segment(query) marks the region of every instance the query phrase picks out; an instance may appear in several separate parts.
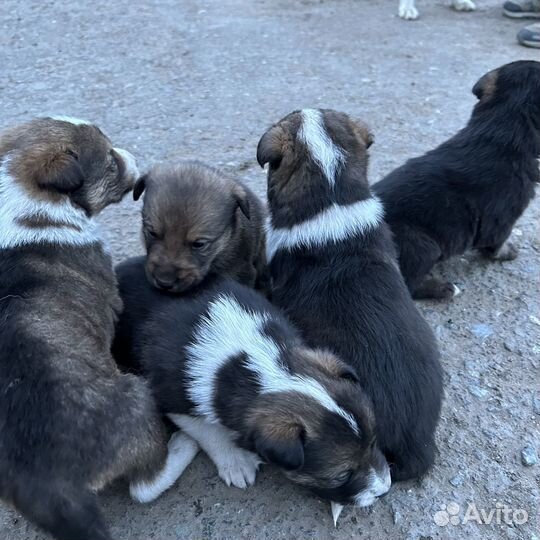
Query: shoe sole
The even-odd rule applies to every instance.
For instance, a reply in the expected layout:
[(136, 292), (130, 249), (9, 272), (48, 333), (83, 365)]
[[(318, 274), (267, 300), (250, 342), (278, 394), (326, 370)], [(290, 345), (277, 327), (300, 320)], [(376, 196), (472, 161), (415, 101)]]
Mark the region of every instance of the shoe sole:
[(521, 19), (533, 19), (540, 18), (540, 11), (538, 12), (516, 12), (510, 11), (503, 9), (503, 14), (508, 17), (510, 18)]
[(529, 47), (535, 48), (539, 48), (540, 50), (540, 42), (538, 41), (521, 40), (518, 42), (522, 45)]

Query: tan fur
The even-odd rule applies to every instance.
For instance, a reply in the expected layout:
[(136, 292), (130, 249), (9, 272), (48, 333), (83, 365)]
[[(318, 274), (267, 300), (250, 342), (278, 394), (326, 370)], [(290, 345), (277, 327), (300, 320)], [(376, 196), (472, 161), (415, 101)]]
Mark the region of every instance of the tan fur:
[(475, 85), (473, 89), (473, 93), (482, 101), (487, 101), (496, 93), (498, 74), (498, 70), (494, 70), (487, 73), (483, 76), (480, 79)]
[[(265, 282), (266, 264), (262, 206), (254, 194), (237, 181), (214, 169), (198, 163), (190, 162), (174, 167), (155, 168), (145, 176), (145, 193), (143, 211), (143, 236), (147, 250), (146, 271), (151, 283), (159, 287), (164, 279), (175, 283), (169, 288), (173, 292), (181, 292), (196, 286), (210, 273), (227, 275), (249, 286), (263, 288), (260, 284)], [(196, 242), (207, 242), (203, 248), (198, 248)]]

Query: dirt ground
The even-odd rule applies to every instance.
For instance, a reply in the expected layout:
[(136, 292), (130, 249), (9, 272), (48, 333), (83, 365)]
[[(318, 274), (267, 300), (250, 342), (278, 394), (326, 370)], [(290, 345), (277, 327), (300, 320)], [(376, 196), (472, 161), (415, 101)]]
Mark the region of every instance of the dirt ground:
[[(152, 163), (197, 158), (237, 174), (264, 196), (264, 177), (254, 160), (257, 140), (267, 126), (295, 108), (323, 106), (340, 109), (369, 122), (375, 134), (370, 172), (372, 183), (408, 158), (432, 148), (464, 125), (475, 101), (470, 89), (483, 72), (515, 59), (540, 59), (540, 52), (518, 46), (514, 36), (523, 23), (502, 18), (500, 1), (479, 0), (476, 13), (455, 13), (440, 0), (419, 1), (420, 20), (408, 23), (397, 18), (397, 0), (370, 2), (363, 0), (194, 0), (59, 2), (51, 0), (2, 0), (0, 7), (0, 126), (6, 126), (39, 114), (54, 113), (87, 118), (102, 126), (116, 144), (133, 150), (144, 167)], [(103, 508), (116, 540), (222, 539), (327, 539), (539, 539), (540, 464), (523, 465), (538, 460), (540, 407), (539, 204), (537, 200), (518, 223), (514, 236), (522, 251), (517, 261), (491, 264), (472, 254), (446, 264), (442, 272), (464, 291), (451, 304), (423, 303), (420, 307), (441, 341), (447, 395), (438, 432), (439, 455), (433, 471), (420, 483), (396, 484), (388, 496), (369, 509), (346, 509), (334, 530), (328, 505), (288, 483), (277, 471), (266, 466), (253, 487), (244, 491), (224, 486), (207, 459), (201, 454), (172, 489), (153, 504), (142, 506), (131, 503), (123, 483), (107, 490), (102, 497)], [(139, 252), (139, 205), (128, 199), (102, 216), (117, 260)], [(0, 506), (0, 540), (35, 540), (45, 538), (13, 510)]]

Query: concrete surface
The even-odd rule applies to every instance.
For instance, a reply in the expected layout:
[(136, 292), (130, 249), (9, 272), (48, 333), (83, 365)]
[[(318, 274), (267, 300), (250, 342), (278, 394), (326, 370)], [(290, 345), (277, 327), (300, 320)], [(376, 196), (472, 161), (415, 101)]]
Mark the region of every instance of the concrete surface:
[[(405, 160), (440, 143), (464, 124), (475, 101), (469, 89), (485, 71), (514, 59), (540, 59), (540, 52), (519, 47), (514, 38), (522, 23), (502, 18), (499, 1), (478, 0), (479, 10), (472, 14), (455, 13), (440, 0), (420, 1), (421, 20), (407, 23), (396, 17), (398, 1), (332, 0), (194, 0), (59, 2), (51, 0), (2, 0), (0, 7), (0, 125), (5, 126), (41, 113), (61, 113), (90, 119), (101, 125), (114, 141), (137, 154), (143, 164), (196, 157), (239, 174), (263, 196), (265, 179), (255, 162), (256, 144), (265, 127), (297, 107), (322, 106), (340, 109), (367, 120), (376, 135), (371, 164), (372, 182)], [(440, 454), (433, 472), (420, 484), (396, 485), (387, 497), (368, 510), (346, 509), (335, 530), (326, 504), (290, 485), (277, 471), (265, 467), (254, 487), (245, 491), (225, 487), (205, 457), (199, 456), (172, 490), (150, 506), (139, 506), (130, 502), (124, 485), (119, 484), (102, 495), (103, 507), (116, 540), (197, 538), (438, 539), (538, 539), (539, 463), (525, 468), (520, 453), (527, 446), (538, 452), (540, 408), (539, 379), (540, 351), (538, 202), (534, 203), (519, 223), (515, 236), (522, 255), (514, 262), (490, 265), (471, 254), (444, 266), (444, 273), (464, 291), (452, 304), (423, 303), (421, 308), (439, 336), (446, 373), (446, 398), (438, 435)], [(128, 200), (103, 215), (117, 260), (140, 251), (138, 205)], [(2, 506), (0, 510), (0, 540), (33, 540), (45, 538), (15, 512)], [(453, 503), (460, 505), (457, 525), (438, 526), (434, 519), (436, 512)], [(508, 525), (502, 520), (502, 505), (529, 513), (527, 523)], [(486, 514), (495, 509), (491, 524), (479, 524), (480, 516), (469, 509), (469, 522), (463, 523), (469, 503)]]

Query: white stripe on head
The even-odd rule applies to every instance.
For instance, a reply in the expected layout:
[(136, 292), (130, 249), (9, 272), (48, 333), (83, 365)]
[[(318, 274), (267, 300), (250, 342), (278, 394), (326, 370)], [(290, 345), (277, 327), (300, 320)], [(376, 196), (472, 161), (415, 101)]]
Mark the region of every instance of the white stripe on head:
[(337, 174), (345, 161), (345, 153), (331, 139), (326, 130), (324, 125), (323, 116), (319, 110), (313, 109), (305, 109), (301, 111), (302, 122), (298, 136), (304, 143), (308, 149), (310, 154), (313, 159), (320, 167), (330, 185), (334, 186)]
[(140, 177), (139, 170), (137, 166), (136, 159), (130, 152), (121, 148), (113, 148), (120, 156), (124, 161), (126, 169), (126, 175), (132, 176), (136, 179)]
[(263, 332), (264, 326), (271, 317), (266, 313), (262, 314), (247, 311), (233, 298), (223, 295), (210, 303), (207, 315), (202, 321), (195, 333), (194, 342), (186, 348), (188, 358), (187, 367), (187, 374), (190, 381), (188, 392), (191, 399), (196, 405), (198, 414), (203, 415), (215, 422), (219, 421), (213, 406), (216, 378), (219, 371), (232, 357), (242, 354), (246, 355), (245, 366), (256, 374), (263, 393), (294, 392), (308, 396), (317, 401), (320, 405), (344, 418), (355, 433), (359, 433), (358, 425), (352, 415), (340, 407), (321, 384), (313, 378), (290, 374), (280, 361), (280, 346)]
[(319, 247), (353, 238), (377, 227), (383, 220), (384, 210), (381, 202), (376, 196), (348, 205), (340, 205), (334, 204), (325, 209), (312, 218), (288, 228), (273, 229), (271, 219), (267, 220), (267, 257), (269, 262), (278, 250), (291, 250), (297, 248)]
[[(86, 215), (83, 209), (73, 205), (67, 197), (58, 202), (42, 199), (33, 199), (25, 190), (11, 175), (9, 171), (9, 155), (0, 164), (0, 250), (34, 244), (47, 243), (78, 246), (88, 245), (97, 242), (101, 242), (97, 223)], [(39, 218), (66, 225), (60, 226), (29, 227), (24, 225), (23, 220), (34, 218)]]
[(74, 117), (58, 115), (59, 116), (53, 116), (49, 117), (54, 120), (66, 122), (76, 125), (92, 125), (92, 123), (88, 121), (81, 119), (79, 119)]
[(371, 468), (368, 478), (368, 486), (361, 492), (355, 496), (355, 505), (359, 507), (369, 506), (375, 502), (377, 498), (388, 492), (391, 486), (391, 477), (390, 470), (386, 462), (383, 471), (376, 471), (375, 469)]

